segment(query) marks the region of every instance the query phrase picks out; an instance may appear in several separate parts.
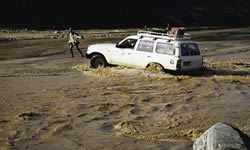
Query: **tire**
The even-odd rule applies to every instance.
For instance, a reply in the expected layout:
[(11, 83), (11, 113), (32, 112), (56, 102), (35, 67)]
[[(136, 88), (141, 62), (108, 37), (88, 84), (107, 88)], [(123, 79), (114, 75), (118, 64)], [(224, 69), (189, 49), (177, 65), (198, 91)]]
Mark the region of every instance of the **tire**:
[(91, 68), (93, 68), (106, 67), (107, 65), (106, 59), (102, 56), (100, 55), (95, 55), (91, 58), (90, 62)]
[(165, 70), (162, 65), (161, 65), (157, 63), (150, 63), (147, 68), (151, 71), (156, 72), (165, 72)]

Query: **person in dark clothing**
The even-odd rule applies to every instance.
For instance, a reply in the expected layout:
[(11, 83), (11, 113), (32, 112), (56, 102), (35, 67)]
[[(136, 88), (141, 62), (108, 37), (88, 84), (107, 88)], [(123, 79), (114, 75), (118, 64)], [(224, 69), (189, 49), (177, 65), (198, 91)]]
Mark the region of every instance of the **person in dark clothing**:
[(72, 55), (72, 59), (74, 57), (73, 50), (74, 45), (78, 51), (81, 55), (82, 57), (86, 57), (84, 55), (79, 48), (79, 43), (80, 45), (79, 39), (83, 39), (85, 38), (81, 35), (80, 35), (72, 30), (73, 29), (69, 28), (69, 39), (68, 44), (70, 47), (70, 51)]

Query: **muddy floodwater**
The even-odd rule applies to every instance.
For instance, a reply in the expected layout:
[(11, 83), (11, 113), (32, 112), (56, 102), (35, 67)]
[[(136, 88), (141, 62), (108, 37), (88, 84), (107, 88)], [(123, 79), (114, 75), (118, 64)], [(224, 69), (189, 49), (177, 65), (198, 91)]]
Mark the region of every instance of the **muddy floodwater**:
[[(89, 68), (89, 60), (80, 57), (79, 53), (75, 50), (75, 58), (72, 58), (67, 46), (67, 38), (60, 36), (53, 38), (48, 38), (49, 32), (8, 33), (4, 32), (0, 33), (0, 140), (0, 150), (45, 150), (72, 150), (108, 150), (112, 149), (131, 150), (135, 149), (174, 150), (191, 150), (193, 141), (215, 123), (222, 122), (236, 127), (250, 137), (250, 28), (242, 28), (240, 29), (230, 29), (191, 31), (194, 41), (197, 41), (204, 57), (204, 71), (191, 73), (159, 72), (149, 69), (130, 68), (122, 66), (112, 66), (105, 68), (93, 69)], [(122, 35), (117, 36), (110, 34), (106, 36), (87, 36), (85, 40), (81, 40), (80, 48), (84, 51), (89, 44), (104, 42), (117, 42), (126, 36)], [(94, 31), (79, 31), (86, 34)]]

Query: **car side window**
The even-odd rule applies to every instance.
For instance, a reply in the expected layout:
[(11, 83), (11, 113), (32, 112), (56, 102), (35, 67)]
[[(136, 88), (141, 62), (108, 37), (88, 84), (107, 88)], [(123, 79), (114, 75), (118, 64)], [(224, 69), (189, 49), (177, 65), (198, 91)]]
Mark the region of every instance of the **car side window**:
[(173, 44), (167, 43), (163, 43), (159, 42), (158, 44), (157, 42), (156, 49), (156, 53), (165, 54), (170, 55), (174, 55), (175, 54), (175, 50)]
[(137, 48), (138, 51), (151, 52), (153, 52), (154, 45), (154, 41), (145, 40), (141, 40), (138, 45)]
[(133, 49), (135, 47), (137, 40), (135, 39), (128, 39), (124, 41), (118, 45), (118, 48), (129, 48)]

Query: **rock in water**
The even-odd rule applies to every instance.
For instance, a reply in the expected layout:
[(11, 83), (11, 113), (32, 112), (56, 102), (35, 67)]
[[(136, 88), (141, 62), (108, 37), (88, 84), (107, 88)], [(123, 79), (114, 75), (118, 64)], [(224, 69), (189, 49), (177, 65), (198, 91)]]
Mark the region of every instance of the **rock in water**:
[(243, 141), (240, 136), (238, 132), (231, 127), (225, 124), (221, 123), (217, 123), (210, 128), (200, 137), (194, 142), (193, 146), (193, 150), (247, 150), (246, 146), (245, 146)]

